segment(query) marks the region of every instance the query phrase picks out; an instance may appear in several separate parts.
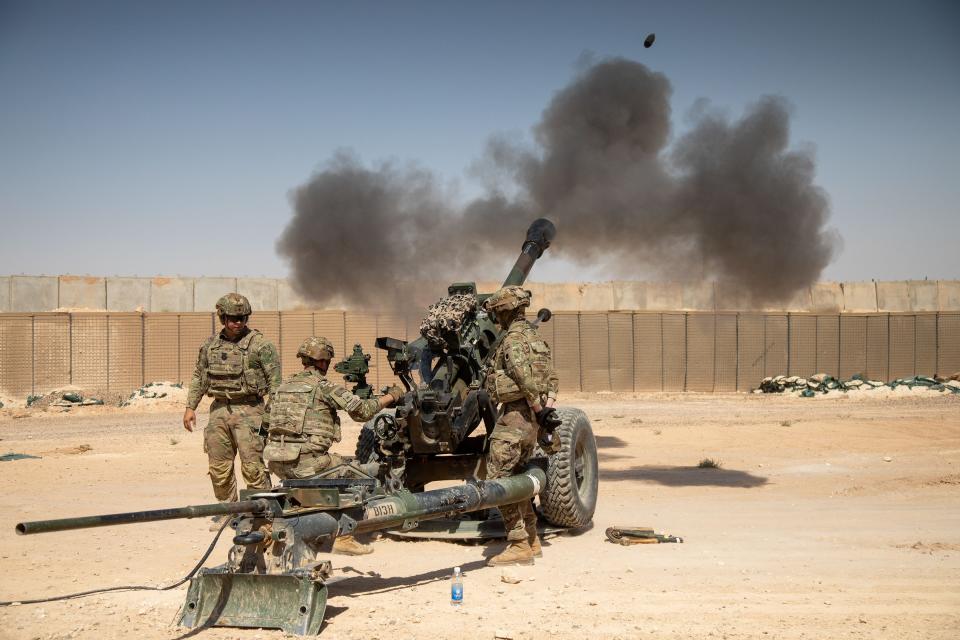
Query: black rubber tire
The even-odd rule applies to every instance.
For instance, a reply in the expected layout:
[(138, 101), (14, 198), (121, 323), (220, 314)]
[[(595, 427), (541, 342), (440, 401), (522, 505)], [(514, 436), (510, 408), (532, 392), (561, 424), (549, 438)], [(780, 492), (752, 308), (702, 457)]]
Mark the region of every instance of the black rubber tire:
[(596, 443), (588, 417), (582, 410), (571, 407), (558, 407), (557, 412), (563, 423), (553, 432), (561, 441), (561, 450), (548, 458), (547, 485), (540, 495), (540, 512), (544, 519), (552, 525), (582, 529), (591, 523), (596, 507), (598, 492), (598, 460)]
[(373, 428), (373, 420), (366, 422), (359, 434), (355, 450), (355, 459), (361, 463), (378, 462), (379, 458), (376, 451), (376, 437)]

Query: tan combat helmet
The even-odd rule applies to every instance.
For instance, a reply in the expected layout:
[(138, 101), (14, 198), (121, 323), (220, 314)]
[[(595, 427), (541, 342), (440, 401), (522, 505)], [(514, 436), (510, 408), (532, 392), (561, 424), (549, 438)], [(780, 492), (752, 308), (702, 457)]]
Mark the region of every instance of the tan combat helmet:
[(306, 357), (315, 360), (326, 360), (331, 361), (335, 354), (334, 348), (331, 342), (324, 337), (315, 336), (307, 339), (300, 345), (297, 353), (297, 357)]
[(229, 293), (219, 299), (216, 304), (216, 311), (218, 316), (249, 316), (252, 312), (251, 306), (247, 298), (242, 295), (235, 293)]
[(531, 299), (531, 293), (519, 286), (514, 285), (501, 288), (484, 301), (483, 306), (484, 310), (494, 313), (504, 311), (509, 311), (526, 307), (530, 305)]

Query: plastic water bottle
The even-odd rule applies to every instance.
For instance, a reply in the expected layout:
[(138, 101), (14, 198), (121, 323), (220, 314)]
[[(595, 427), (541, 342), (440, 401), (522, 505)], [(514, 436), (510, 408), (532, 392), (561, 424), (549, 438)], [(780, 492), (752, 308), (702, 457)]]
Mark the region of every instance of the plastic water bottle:
[(463, 583), (461, 569), (459, 566), (454, 568), (451, 578), (451, 605), (457, 607), (462, 606), (463, 596)]

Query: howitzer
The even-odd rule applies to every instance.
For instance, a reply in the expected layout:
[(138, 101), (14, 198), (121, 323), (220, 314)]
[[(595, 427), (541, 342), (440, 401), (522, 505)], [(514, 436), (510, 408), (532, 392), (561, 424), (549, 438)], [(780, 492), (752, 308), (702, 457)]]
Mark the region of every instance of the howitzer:
[[(380, 462), (385, 485), (393, 489), (404, 487), (417, 491), (430, 481), (457, 479), (475, 479), (485, 476), (483, 454), (496, 418), (496, 407), (484, 389), (484, 381), (490, 370), (490, 360), (505, 332), (483, 311), (481, 303), (491, 294), (478, 292), (474, 282), (460, 282), (448, 286), (448, 297), (431, 309), (446, 309), (440, 318), (428, 315), (421, 327), (421, 337), (409, 342), (391, 337), (378, 337), (375, 346), (386, 351), (388, 364), (407, 390), (404, 399), (366, 424), (357, 443), (356, 456), (360, 462)], [(546, 461), (547, 486), (539, 498), (539, 513), (550, 525), (581, 528), (591, 523), (597, 496), (597, 457), (595, 440), (587, 416), (577, 408), (559, 407), (556, 414), (563, 422), (555, 434), (561, 443), (559, 451), (549, 456), (539, 453)], [(549, 247), (557, 232), (552, 222), (540, 218), (530, 225), (519, 256), (502, 285), (523, 285), (534, 264)], [(550, 311), (542, 308), (535, 323), (549, 321)], [(480, 423), (486, 428), (475, 435)]]
[(331, 573), (332, 565), (319, 554), (329, 551), (335, 538), (347, 534), (416, 527), (417, 522), (490, 508), (532, 498), (543, 489), (547, 479), (542, 469), (532, 466), (520, 474), (503, 479), (471, 483), (419, 493), (385, 490), (379, 481), (363, 473), (351, 464), (329, 470), (325, 475), (353, 475), (357, 477), (325, 477), (283, 481), (281, 486), (265, 492), (244, 491), (240, 502), (19, 523), (15, 531), (22, 535), (142, 522), (232, 514), (233, 542), (225, 564), (201, 570), (191, 578), (179, 622), (185, 627), (218, 626), (277, 628), (293, 634), (312, 635), (320, 631), (327, 598), (326, 582)]

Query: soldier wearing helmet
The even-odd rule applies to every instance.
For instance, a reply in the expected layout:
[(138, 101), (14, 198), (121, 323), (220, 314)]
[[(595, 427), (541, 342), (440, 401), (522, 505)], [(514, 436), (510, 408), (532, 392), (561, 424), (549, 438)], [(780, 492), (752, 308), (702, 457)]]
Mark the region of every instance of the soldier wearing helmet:
[[(489, 440), (489, 449), (486, 460), (487, 478), (494, 479), (507, 477), (519, 472), (530, 458), (537, 443), (540, 429), (550, 432), (559, 424), (553, 408), (558, 390), (558, 379), (550, 360), (550, 348), (539, 335), (535, 326), (525, 320), (524, 311), (530, 304), (531, 293), (518, 286), (508, 286), (497, 291), (484, 301), (484, 309), (506, 333), (492, 356), (492, 371), (485, 380), (485, 387), (493, 400), (502, 404), (499, 417)], [(508, 547), (487, 562), (492, 566), (533, 564), (534, 558), (543, 556), (537, 531), (537, 518), (529, 499), (521, 502), (500, 507), (507, 535)]]
[[(239, 453), (242, 475), (249, 489), (270, 489), (270, 479), (262, 461), (263, 439), (259, 432), (265, 415), (265, 398), (273, 395), (281, 381), (280, 359), (276, 347), (258, 331), (246, 326), (252, 308), (246, 297), (236, 293), (230, 293), (217, 300), (216, 311), (223, 328), (218, 334), (207, 339), (200, 348), (196, 367), (190, 386), (183, 421), (185, 429), (192, 432), (196, 422), (196, 409), (203, 395), (211, 395), (210, 418), (204, 432), (204, 449), (209, 459), (209, 473), (216, 498), (221, 501), (236, 501), (238, 494), (233, 462)], [(212, 528), (218, 527), (223, 517), (216, 517)]]
[[(303, 365), (303, 370), (286, 379), (271, 399), (270, 422), (268, 438), (263, 454), (270, 470), (282, 479), (311, 477), (344, 463), (344, 459), (330, 451), (330, 447), (341, 440), (340, 419), (337, 410), (344, 410), (354, 421), (365, 422), (373, 418), (378, 411), (403, 398), (403, 390), (395, 386), (387, 390), (387, 394), (377, 398), (363, 399), (325, 377), (335, 353), (332, 343), (324, 337), (310, 337), (299, 347), (297, 354)], [(334, 554), (359, 555), (373, 552), (371, 546), (361, 544), (350, 536), (337, 538), (333, 547)]]

